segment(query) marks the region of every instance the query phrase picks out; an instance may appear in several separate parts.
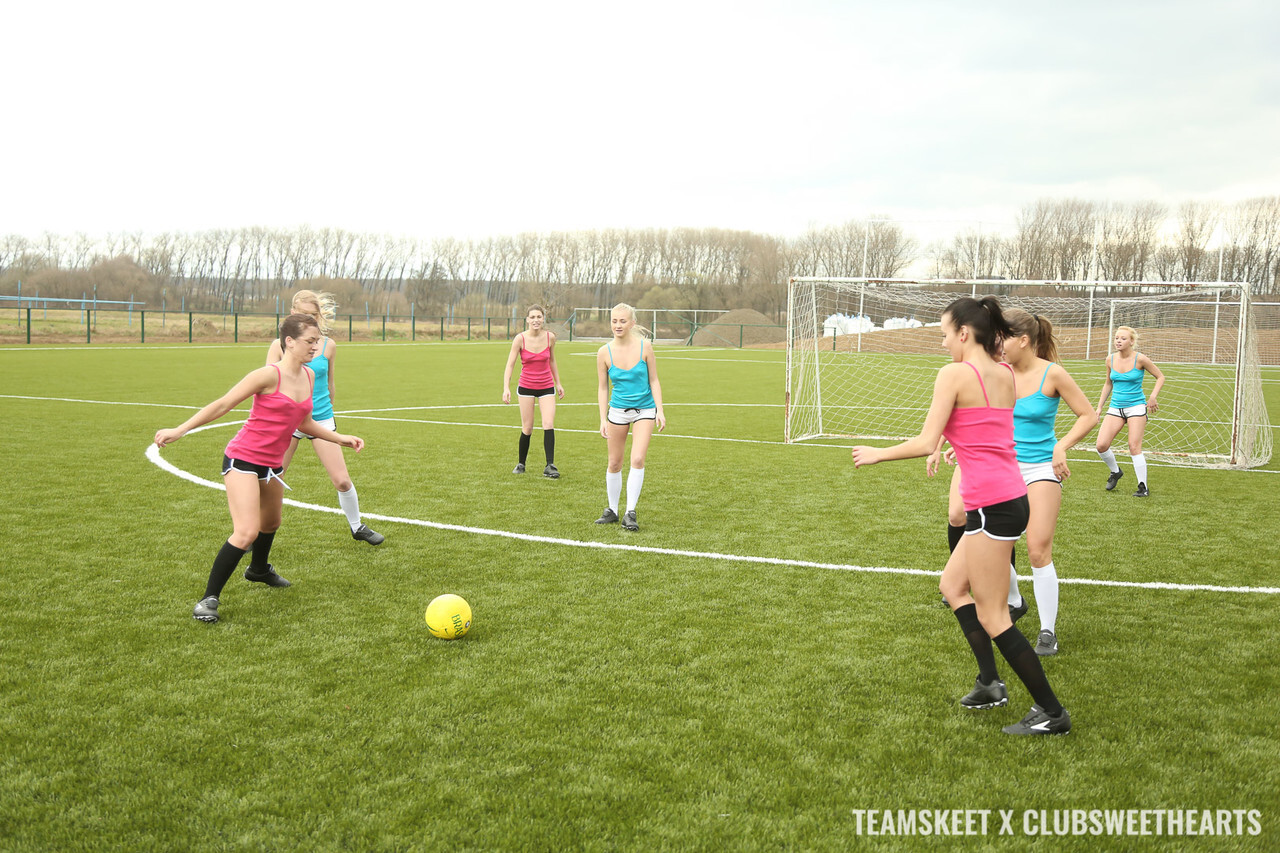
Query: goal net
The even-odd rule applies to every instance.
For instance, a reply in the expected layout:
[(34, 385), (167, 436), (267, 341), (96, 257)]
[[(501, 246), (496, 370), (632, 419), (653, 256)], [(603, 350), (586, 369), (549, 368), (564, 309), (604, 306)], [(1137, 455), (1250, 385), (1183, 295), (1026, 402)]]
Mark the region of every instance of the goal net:
[[(1003, 304), (1047, 316), (1053, 324), (1060, 360), (1095, 406), (1105, 380), (1105, 360), (1118, 325), (1132, 326), (1139, 334), (1139, 347), (1165, 374), (1166, 382), (1144, 436), (1144, 454), (1173, 464), (1208, 467), (1252, 467), (1265, 464), (1272, 454), (1272, 434), (1263, 397), (1257, 333), (1247, 283), (1009, 281), (1005, 280), (920, 281), (800, 277), (789, 282), (785, 438), (788, 443), (822, 437), (905, 440), (918, 434), (927, 411), (937, 370), (949, 359), (941, 347), (940, 317), (947, 305), (960, 296), (998, 295)], [(1062, 405), (1058, 433), (1065, 432), (1074, 415)], [(1090, 437), (1079, 448), (1093, 447)]]

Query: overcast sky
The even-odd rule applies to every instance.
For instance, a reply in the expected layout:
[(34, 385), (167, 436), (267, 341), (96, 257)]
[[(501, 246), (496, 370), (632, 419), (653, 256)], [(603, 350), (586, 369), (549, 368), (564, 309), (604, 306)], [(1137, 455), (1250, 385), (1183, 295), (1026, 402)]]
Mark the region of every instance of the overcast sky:
[(794, 236), (809, 228), (877, 214), (916, 220), (1012, 222), (1022, 205), (1040, 198), (1075, 197), (1104, 201), (1233, 200), (1280, 193), (1280, 2), (1085, 0), (1049, 3), (818, 0), (590, 2), (171, 2), (70, 3), (53, 1), (7, 6), (0, 132), (0, 234), (192, 231), (223, 227), (312, 225), (428, 238), (620, 227), (716, 227)]

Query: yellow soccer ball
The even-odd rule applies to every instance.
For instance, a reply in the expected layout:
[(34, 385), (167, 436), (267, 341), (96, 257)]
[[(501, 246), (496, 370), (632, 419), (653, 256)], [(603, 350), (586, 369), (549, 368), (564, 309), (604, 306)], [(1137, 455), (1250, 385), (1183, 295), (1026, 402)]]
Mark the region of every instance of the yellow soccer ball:
[(433, 636), (448, 640), (459, 638), (466, 634), (471, 626), (472, 620), (471, 608), (465, 599), (455, 594), (445, 594), (437, 597), (431, 601), (426, 610), (425, 617), (428, 629)]

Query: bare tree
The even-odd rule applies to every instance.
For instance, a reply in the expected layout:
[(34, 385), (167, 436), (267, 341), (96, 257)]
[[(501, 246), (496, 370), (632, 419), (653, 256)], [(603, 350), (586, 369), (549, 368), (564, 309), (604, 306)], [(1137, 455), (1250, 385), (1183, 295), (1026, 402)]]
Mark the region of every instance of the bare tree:
[(1200, 281), (1206, 273), (1216, 278), (1216, 270), (1210, 272), (1205, 269), (1207, 257), (1207, 246), (1216, 228), (1220, 212), (1218, 206), (1212, 203), (1194, 202), (1186, 202), (1179, 207), (1178, 218), (1177, 246), (1180, 266), (1179, 277), (1185, 281)]

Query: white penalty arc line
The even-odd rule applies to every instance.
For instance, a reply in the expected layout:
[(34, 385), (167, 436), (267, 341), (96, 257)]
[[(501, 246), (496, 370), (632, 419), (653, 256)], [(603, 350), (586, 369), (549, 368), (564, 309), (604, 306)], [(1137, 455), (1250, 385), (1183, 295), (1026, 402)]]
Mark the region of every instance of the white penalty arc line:
[[(929, 577), (939, 577), (941, 572), (889, 567), (873, 567), (769, 557), (576, 540), (378, 514), (364, 513), (367, 518), (435, 529), (509, 538), (515, 540), (575, 547), (657, 554), (715, 560), (830, 570)], [(1059, 578), (1060, 583), (1082, 585), (1181, 591), (1194, 591), (1257, 594), (1280, 594), (1280, 587), (1257, 587), (1155, 582), (1133, 582), (1080, 578)], [(226, 491), (224, 484), (208, 480), (180, 469), (162, 457), (153, 442), (146, 447), (145, 456), (158, 467), (184, 480), (213, 489)], [(72, 398), (54, 398), (18, 395), (0, 395), (0, 398), (133, 406), (193, 409), (196, 407), (169, 404), (87, 400)], [(299, 508), (340, 515), (342, 509), (307, 503), (286, 498), (283, 503)], [(211, 429), (239, 426), (244, 420), (205, 425), (189, 431), (187, 435)], [(442, 422), (447, 425), (459, 425), (453, 422)], [(495, 426), (487, 423), (475, 426)]]
[[(366, 512), (362, 517), (383, 521), (446, 531), (499, 537), (520, 541), (569, 547), (692, 558), (763, 565), (923, 577), (940, 577), (942, 572), (890, 567), (864, 566), (738, 554), (579, 540), (539, 535)], [(1060, 578), (1060, 583), (1112, 587), (1186, 591), (1264, 594), (1280, 594), (1280, 587), (1233, 587), (1203, 584), (1186, 584), (1155, 582), (1131, 582), (1076, 578)], [(146, 457), (160, 468), (180, 478), (206, 487), (225, 491), (225, 485), (205, 479), (176, 467), (161, 456), (158, 448), (153, 442), (145, 451)], [(285, 498), (284, 503), (297, 508), (340, 515), (341, 508), (318, 505)], [(208, 425), (191, 430), (188, 435), (204, 430), (237, 425), (242, 422)]]

